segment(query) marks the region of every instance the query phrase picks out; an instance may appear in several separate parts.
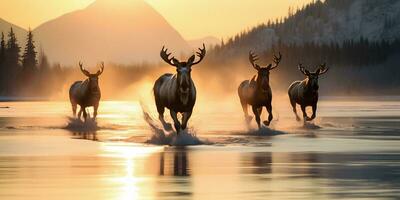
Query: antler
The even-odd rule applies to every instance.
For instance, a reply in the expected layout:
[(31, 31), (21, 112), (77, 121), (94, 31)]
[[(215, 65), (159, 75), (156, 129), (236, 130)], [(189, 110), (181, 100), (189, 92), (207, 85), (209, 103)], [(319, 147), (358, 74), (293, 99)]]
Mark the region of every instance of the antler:
[(282, 56), (280, 52), (278, 54), (278, 58), (274, 53), (273, 58), (273, 62), (276, 64), (274, 66), (269, 69), (271, 70), (275, 68), (278, 67), (279, 63), (281, 62)]
[(326, 63), (323, 64), (321, 64), (316, 71), (317, 74), (320, 75), (324, 74), (325, 73), (330, 69), (326, 67)]
[(303, 63), (299, 63), (298, 66), (299, 70), (305, 75), (307, 76), (311, 73), (306, 69), (305, 68), (302, 64)]
[(200, 51), (196, 52), (196, 54), (200, 59), (196, 62), (195, 62), (191, 65), (195, 65), (201, 62), (204, 58), (206, 54), (206, 50), (204, 42), (203, 44), (203, 48), (199, 48), (198, 50)]
[(101, 62), (101, 66), (99, 70), (97, 71), (96, 76), (99, 76), (103, 73), (104, 69), (104, 62)]
[(90, 76), (90, 73), (86, 70), (84, 69), (83, 64), (80, 60), (79, 63), (79, 65), (81, 70), (84, 75), (89, 76)]
[(166, 47), (163, 46), (161, 51), (160, 54), (161, 58), (167, 63), (172, 66), (173, 66), (177, 67), (178, 66), (171, 61), (176, 60), (174, 57), (170, 58), (168, 57), (172, 54), (167, 52), (169, 50), (164, 48)]
[(251, 50), (249, 53), (249, 60), (252, 65), (256, 70), (260, 70), (260, 67), (254, 62), (257, 61), (259, 59), (257, 55), (255, 55)]

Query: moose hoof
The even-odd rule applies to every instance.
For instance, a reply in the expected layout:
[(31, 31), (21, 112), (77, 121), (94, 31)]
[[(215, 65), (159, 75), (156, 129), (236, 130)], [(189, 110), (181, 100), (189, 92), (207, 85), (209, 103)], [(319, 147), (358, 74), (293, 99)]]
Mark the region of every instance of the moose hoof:
[(270, 125), (270, 121), (263, 121), (263, 123), (265, 126), (269, 126)]
[(179, 136), (182, 131), (181, 127), (175, 127), (175, 132), (176, 130), (177, 136), (178, 134)]

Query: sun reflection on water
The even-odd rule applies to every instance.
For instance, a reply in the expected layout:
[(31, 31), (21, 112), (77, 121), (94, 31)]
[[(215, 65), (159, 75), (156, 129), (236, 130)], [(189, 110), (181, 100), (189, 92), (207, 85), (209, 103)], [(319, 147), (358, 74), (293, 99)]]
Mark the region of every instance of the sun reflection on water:
[(114, 184), (118, 186), (117, 193), (114, 199), (123, 200), (129, 200), (142, 198), (145, 196), (152, 196), (153, 192), (152, 191), (152, 187), (149, 187), (148, 182), (151, 178), (140, 175), (140, 171), (146, 170), (147, 167), (142, 165), (137, 165), (136, 166), (137, 162), (144, 164), (142, 161), (148, 159), (148, 157), (159, 152), (164, 148), (160, 147), (155, 147), (139, 146), (123, 144), (116, 144), (104, 143), (102, 147), (105, 153), (103, 156), (118, 158), (122, 159), (121, 162), (121, 171), (119, 176), (113, 177), (110, 181)]

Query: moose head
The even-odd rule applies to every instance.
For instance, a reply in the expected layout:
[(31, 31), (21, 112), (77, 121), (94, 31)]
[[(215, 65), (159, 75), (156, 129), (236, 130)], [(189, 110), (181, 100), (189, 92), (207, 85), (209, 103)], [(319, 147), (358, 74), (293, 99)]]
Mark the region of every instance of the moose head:
[(319, 88), (318, 81), (319, 76), (326, 73), (329, 69), (330, 68), (327, 68), (325, 63), (320, 65), (319, 65), (316, 70), (317, 71), (311, 72), (308, 70), (301, 64), (298, 65), (299, 70), (307, 77), (306, 82), (307, 88), (312, 91), (314, 92), (318, 91)]
[(274, 55), (273, 56), (273, 61), (274, 65), (270, 64), (264, 67), (262, 67), (256, 63), (255, 62), (259, 59), (257, 55), (255, 55), (251, 50), (249, 53), (249, 60), (253, 67), (257, 70), (258, 74), (257, 79), (257, 86), (266, 92), (269, 88), (269, 78), (270, 70), (274, 69), (278, 66), (281, 61), (282, 57), (281, 53), (279, 52), (278, 56)]
[(94, 90), (98, 88), (98, 77), (103, 73), (104, 69), (104, 62), (101, 63), (101, 67), (96, 73), (92, 74), (85, 69), (84, 70), (83, 63), (79, 62), (79, 64), (81, 71), (84, 75), (88, 77), (88, 82), (89, 88), (90, 90)]
[(192, 55), (187, 61), (182, 62), (178, 60), (174, 57), (170, 58), (168, 57), (172, 54), (167, 52), (169, 50), (164, 48), (166, 47), (163, 47), (160, 53), (161, 58), (167, 63), (172, 66), (176, 67), (177, 73), (177, 79), (179, 91), (180, 93), (185, 94), (189, 93), (190, 86), (191, 80), (191, 67), (195, 65), (200, 63), (204, 58), (206, 54), (206, 51), (205, 46), (203, 43), (203, 48), (199, 48), (199, 51), (195, 53), (199, 58), (199, 60), (195, 62), (196, 55)]

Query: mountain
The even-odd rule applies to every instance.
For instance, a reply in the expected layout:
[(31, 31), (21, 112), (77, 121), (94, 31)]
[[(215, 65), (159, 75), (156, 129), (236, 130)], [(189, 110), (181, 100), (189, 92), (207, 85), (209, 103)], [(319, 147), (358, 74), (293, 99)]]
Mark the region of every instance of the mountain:
[(289, 16), (283, 19), (261, 25), (247, 32), (239, 34), (230, 40), (226, 44), (229, 48), (234, 49), (240, 47), (244, 47), (259, 50), (266, 50), (279, 41), (289, 44), (302, 44), (312, 42), (318, 44), (328, 44), (332, 42), (336, 42), (340, 43), (350, 40), (358, 40), (361, 38), (371, 41), (383, 40), (390, 41), (400, 37), (400, 1), (396, 0), (331, 0), (316, 1), (307, 5), (293, 13), (293, 11), (289, 11)]
[(217, 38), (212, 36), (206, 36), (208, 37), (200, 38), (201, 39), (188, 40), (189, 45), (193, 48), (200, 48), (203, 43), (208, 47), (210, 47), (220, 43), (222, 41)]
[[(398, 94), (400, 82), (399, 76), (400, 72), (400, 15), (400, 0), (325, 0), (323, 1), (315, 1), (294, 12), (290, 9), (287, 17), (263, 24), (241, 33), (216, 46), (209, 52), (206, 67), (214, 73), (206, 73), (208, 80), (212, 80), (211, 74), (216, 74), (216, 80), (235, 84), (226, 85), (225, 89), (231, 85), (231, 91), (244, 79), (237, 79), (238, 75), (243, 78), (248, 77), (255, 73), (249, 62), (249, 51), (254, 51), (260, 58), (259, 63), (272, 63), (273, 55), (281, 51), (283, 58), (278, 69), (272, 72), (270, 81), (275, 91), (286, 93), (287, 89), (294, 80), (302, 80), (305, 76), (297, 70), (300, 62), (309, 70), (314, 70), (325, 62), (329, 68), (329, 72), (321, 77), (322, 87), (319, 94), (326, 95), (373, 95)], [(220, 74), (225, 74), (219, 79)]]
[(20, 45), (22, 51), (25, 44), (26, 42), (27, 32), (26, 30), (18, 26), (4, 20), (5, 19), (0, 18), (0, 33), (3, 32), (5, 36), (6, 41), (7, 40), (7, 36), (10, 29), (12, 27), (14, 32), (15, 32), (18, 42), (19, 46)]
[(68, 65), (76, 64), (79, 60), (93, 64), (100, 61), (128, 64), (133, 62), (152, 61), (160, 61), (159, 52), (163, 45), (167, 46), (176, 55), (190, 51), (191, 47), (182, 37), (165, 19), (143, 0), (97, 0), (92, 4), (87, 7), (87, 8), (69, 13), (41, 25), (34, 30), (35, 37), (51, 61), (59, 62)]
[(290, 40), (294, 42), (312, 41), (317, 42), (328, 43), (331, 41), (340, 41), (363, 38), (373, 41), (380, 40), (394, 40), (400, 36), (400, 1), (396, 0), (355, 0), (351, 1), (345, 0), (328, 0), (323, 3), (319, 1), (313, 5), (309, 6), (292, 19), (290, 28), (292, 36)]

